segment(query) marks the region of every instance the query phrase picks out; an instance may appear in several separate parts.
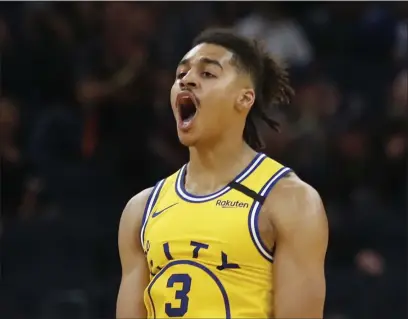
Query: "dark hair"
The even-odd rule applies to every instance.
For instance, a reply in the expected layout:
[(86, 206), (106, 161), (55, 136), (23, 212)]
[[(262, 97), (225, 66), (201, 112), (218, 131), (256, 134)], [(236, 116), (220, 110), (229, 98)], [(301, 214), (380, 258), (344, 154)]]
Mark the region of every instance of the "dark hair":
[(257, 150), (264, 147), (263, 141), (256, 126), (256, 118), (259, 118), (266, 122), (272, 129), (279, 131), (279, 124), (268, 115), (268, 112), (272, 107), (289, 104), (291, 99), (294, 95), (294, 91), (290, 85), (287, 71), (281, 66), (263, 49), (258, 41), (249, 39), (238, 35), (229, 29), (209, 29), (204, 31), (194, 39), (193, 44), (195, 46), (202, 43), (208, 43), (222, 46), (234, 54), (232, 63), (234, 63), (238, 69), (249, 73), (253, 82), (256, 96), (255, 101), (248, 115), (244, 131), (244, 140), (252, 147)]

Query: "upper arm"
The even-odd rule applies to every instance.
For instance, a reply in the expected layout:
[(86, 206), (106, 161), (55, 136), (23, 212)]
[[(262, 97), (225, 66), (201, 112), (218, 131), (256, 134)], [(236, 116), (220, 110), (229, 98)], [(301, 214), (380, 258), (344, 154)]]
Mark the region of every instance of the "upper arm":
[(325, 298), (325, 284), (324, 265), (328, 239), (328, 224), (324, 208), (319, 195), (313, 188), (295, 177), (290, 177), (280, 181), (276, 186), (276, 193), (272, 193), (273, 204), (269, 205), (272, 221), (275, 231), (276, 247), (274, 261), (275, 314), (277, 318), (322, 318)]
[(126, 206), (122, 214), (120, 222), (118, 238), (118, 244), (122, 270), (122, 278), (117, 301), (117, 309), (116, 314), (117, 318), (146, 318), (146, 313), (143, 298), (144, 291), (148, 284), (149, 280), (149, 273), (147, 264), (140, 240), (140, 231), (142, 224), (143, 212), (151, 189), (146, 189), (131, 199)]

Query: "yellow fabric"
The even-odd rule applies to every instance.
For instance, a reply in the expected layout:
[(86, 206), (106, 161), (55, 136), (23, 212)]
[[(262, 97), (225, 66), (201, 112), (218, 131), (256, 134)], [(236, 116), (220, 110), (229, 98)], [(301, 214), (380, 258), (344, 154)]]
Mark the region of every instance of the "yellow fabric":
[[(257, 214), (261, 207), (260, 203), (247, 195), (235, 189), (226, 188), (211, 195), (198, 197), (187, 193), (184, 186), (185, 165), (179, 171), (157, 184), (147, 205), (141, 234), (141, 238), (151, 273), (151, 281), (145, 292), (144, 298), (149, 318), (270, 318), (273, 314), (273, 293), (272, 280), (273, 268), (271, 252), (264, 248), (263, 254), (259, 236), (256, 234)], [(247, 168), (235, 180), (253, 191), (266, 195), (280, 177), (286, 174), (289, 169), (260, 153)]]

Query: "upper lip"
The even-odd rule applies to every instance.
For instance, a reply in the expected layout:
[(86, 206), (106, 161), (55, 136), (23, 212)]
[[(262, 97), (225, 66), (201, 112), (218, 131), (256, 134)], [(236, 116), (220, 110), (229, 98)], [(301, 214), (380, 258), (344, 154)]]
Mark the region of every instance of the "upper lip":
[(184, 90), (178, 94), (176, 98), (176, 105), (179, 106), (180, 104), (180, 100), (185, 97), (189, 97), (193, 102), (196, 107), (199, 105), (199, 99), (195, 96), (193, 92), (188, 90)]

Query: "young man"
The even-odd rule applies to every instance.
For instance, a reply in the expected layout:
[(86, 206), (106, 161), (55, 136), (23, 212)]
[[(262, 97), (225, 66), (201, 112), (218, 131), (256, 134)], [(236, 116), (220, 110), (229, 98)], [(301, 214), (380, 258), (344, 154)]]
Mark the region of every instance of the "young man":
[(208, 30), (197, 37), (193, 47), (184, 57), (177, 68), (176, 79), (171, 91), (171, 102), (181, 143), (189, 148), (190, 161), (174, 174), (158, 182), (155, 187), (143, 191), (130, 200), (122, 215), (119, 232), (119, 248), (123, 274), (117, 305), (117, 318), (322, 318), (325, 295), (324, 263), (328, 237), (328, 228), (325, 212), (319, 195), (313, 188), (302, 181), (289, 169), (255, 150), (262, 146), (255, 124), (256, 117), (267, 122), (270, 126), (276, 127), (276, 123), (267, 117), (266, 110), (270, 105), (288, 103), (293, 93), (288, 83), (287, 74), (253, 42), (225, 30)]

